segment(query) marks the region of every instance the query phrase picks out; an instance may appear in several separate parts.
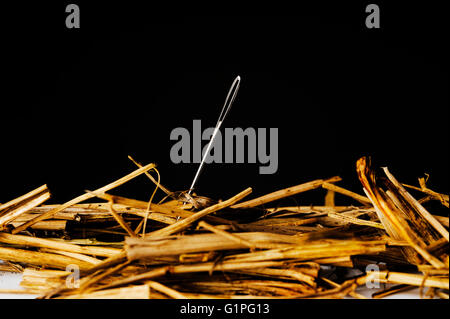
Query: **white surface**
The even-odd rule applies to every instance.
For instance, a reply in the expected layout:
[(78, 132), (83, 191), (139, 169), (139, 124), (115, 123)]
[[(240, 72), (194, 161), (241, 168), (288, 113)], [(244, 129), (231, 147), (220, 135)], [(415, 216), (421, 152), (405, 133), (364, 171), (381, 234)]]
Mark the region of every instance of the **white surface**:
[[(411, 290), (391, 295), (381, 299), (420, 299), (420, 292), (419, 287), (415, 289)], [(378, 290), (382, 290), (384, 289), (383, 285), (381, 285), (381, 289), (369, 289), (365, 287), (360, 287), (355, 291), (358, 293), (368, 298), (371, 298), (371, 295)], [(423, 293), (425, 294), (427, 288), (426, 287)], [(386, 286), (387, 289), (390, 286)]]
[[(0, 290), (4, 289), (13, 290), (23, 290), (23, 289), (20, 285), (21, 277), (22, 279), (22, 274), (18, 273), (2, 272), (0, 272)], [(32, 299), (36, 297), (35, 295), (23, 294), (1, 294), (0, 292), (0, 299)]]

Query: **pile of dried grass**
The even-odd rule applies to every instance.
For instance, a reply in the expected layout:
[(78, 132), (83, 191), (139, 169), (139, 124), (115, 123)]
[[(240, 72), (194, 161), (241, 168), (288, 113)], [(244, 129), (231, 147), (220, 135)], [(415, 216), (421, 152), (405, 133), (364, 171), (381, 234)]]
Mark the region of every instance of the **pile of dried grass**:
[[(354, 193), (336, 185), (340, 178), (321, 179), (280, 190), (257, 198), (242, 202), (251, 192), (251, 187), (227, 200), (216, 202), (208, 198), (172, 193), (148, 172), (156, 169), (154, 163), (142, 167), (126, 176), (93, 192), (88, 192), (62, 205), (41, 205), (51, 196), (45, 185), (8, 203), (0, 204), (0, 259), (7, 262), (0, 265), (0, 271), (23, 272), (22, 290), (14, 292), (39, 294), (43, 298), (339, 298), (347, 296), (365, 298), (356, 292), (357, 287), (368, 283), (393, 283), (393, 287), (372, 296), (378, 298), (414, 287), (428, 287), (427, 295), (448, 298), (449, 281), (448, 218), (432, 215), (422, 206), (426, 201), (437, 200), (448, 208), (449, 196), (428, 189), (424, 179), (419, 179), (420, 187), (401, 185), (386, 168), (384, 177), (376, 176), (367, 158), (357, 161), (357, 172), (366, 196)], [(142, 174), (146, 174), (166, 196), (159, 203), (147, 202), (112, 195), (106, 192)], [(324, 206), (269, 207), (277, 200), (319, 188), (327, 189)], [(336, 193), (350, 197), (357, 205), (336, 207), (334, 199)], [(340, 269), (363, 269), (363, 275), (347, 279)], [(417, 201), (405, 188), (413, 189), (424, 196)], [(81, 277), (80, 282), (73, 282), (74, 270), (79, 269)], [(366, 265), (376, 265), (380, 271), (370, 271), (365, 273)], [(100, 198), (102, 203), (81, 203), (91, 198)]]

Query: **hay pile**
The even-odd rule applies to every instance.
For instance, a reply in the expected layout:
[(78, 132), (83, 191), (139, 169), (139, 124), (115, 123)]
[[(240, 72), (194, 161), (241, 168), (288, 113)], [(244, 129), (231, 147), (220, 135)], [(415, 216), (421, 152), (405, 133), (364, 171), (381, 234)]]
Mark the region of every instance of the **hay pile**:
[[(356, 168), (366, 196), (357, 194), (336, 185), (340, 178), (319, 179), (284, 189), (256, 198), (243, 201), (251, 192), (249, 188), (226, 200), (217, 202), (205, 197), (172, 192), (160, 184), (158, 173), (154, 164), (143, 166), (126, 176), (95, 191), (90, 191), (62, 205), (42, 205), (51, 195), (46, 185), (0, 206), (0, 259), (7, 262), (0, 265), (0, 271), (23, 272), (22, 290), (9, 292), (38, 294), (42, 298), (317, 298), (365, 298), (356, 291), (359, 286), (389, 283), (394, 285), (371, 296), (377, 298), (420, 286), (429, 297), (449, 298), (448, 218), (431, 214), (424, 206), (429, 201), (437, 200), (448, 208), (449, 196), (428, 189), (424, 179), (419, 179), (419, 187), (401, 185), (385, 167), (383, 176), (376, 176), (367, 158), (360, 158)], [(153, 202), (155, 192), (148, 202), (112, 195), (107, 192), (145, 173), (166, 196), (159, 202)], [(326, 189), (325, 205), (278, 207), (277, 200), (319, 188)], [(334, 199), (336, 192), (349, 197), (356, 203), (350, 206), (336, 206)], [(359, 269), (361, 274), (348, 279), (346, 269)], [(84, 203), (93, 198), (101, 199), (99, 203)], [(158, 174), (158, 179), (149, 174), (153, 170)], [(418, 200), (407, 191), (418, 193)]]

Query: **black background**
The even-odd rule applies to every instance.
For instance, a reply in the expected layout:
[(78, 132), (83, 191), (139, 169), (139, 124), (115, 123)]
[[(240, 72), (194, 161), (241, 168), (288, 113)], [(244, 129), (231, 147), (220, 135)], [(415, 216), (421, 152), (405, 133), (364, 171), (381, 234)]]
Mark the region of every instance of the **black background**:
[[(224, 199), (251, 185), (258, 195), (311, 180), (339, 175), (345, 179), (339, 184), (361, 193), (355, 170), (355, 162), (360, 156), (371, 155), (376, 166), (387, 166), (402, 183), (417, 184), (417, 177), (430, 173), (429, 187), (441, 192), (449, 193), (448, 146), (449, 92), (448, 53), (444, 45), (448, 41), (444, 9), (438, 5), (376, 2), (381, 8), (381, 29), (367, 29), (365, 7), (369, 2), (291, 6), (258, 4), (248, 9), (231, 3), (219, 7), (199, 6), (181, 7), (171, 2), (164, 9), (153, 5), (103, 2), (95, 4), (73, 0), (81, 7), (81, 29), (65, 28), (65, 7), (69, 2), (2, 6), (2, 68), (0, 131), (0, 202), (5, 202), (47, 182), (53, 195), (52, 202), (63, 202), (81, 194), (86, 189), (96, 189), (134, 170), (135, 166), (126, 157), (131, 155), (142, 163), (157, 162), (164, 185), (173, 190), (184, 190), (189, 187), (198, 164), (172, 164), (168, 155), (173, 142), (168, 139), (172, 129), (181, 126), (191, 130), (193, 119), (201, 119), (204, 128), (215, 124), (229, 86), (236, 75), (242, 76), (241, 90), (223, 127), (279, 127), (279, 166), (276, 175), (258, 175), (258, 164), (212, 164), (205, 167), (196, 191), (203, 195)], [(153, 190), (152, 184), (142, 176), (113, 192), (146, 201)], [(320, 203), (324, 192), (317, 191), (313, 197), (298, 197), (302, 204)]]

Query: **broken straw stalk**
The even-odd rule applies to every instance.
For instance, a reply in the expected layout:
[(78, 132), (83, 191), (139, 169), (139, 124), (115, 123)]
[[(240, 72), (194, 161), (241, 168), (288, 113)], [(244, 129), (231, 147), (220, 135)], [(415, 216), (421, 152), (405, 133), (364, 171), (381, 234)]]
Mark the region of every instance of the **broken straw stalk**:
[[(427, 201), (415, 199), (385, 168), (386, 179), (379, 178), (370, 167), (370, 161), (365, 158), (357, 162), (357, 169), (366, 197), (336, 185), (340, 178), (320, 179), (279, 190), (247, 201), (241, 201), (251, 193), (251, 187), (226, 200), (217, 202), (191, 194), (192, 202), (185, 203), (186, 198), (168, 190), (149, 173), (156, 165), (150, 164), (143, 166), (133, 160), (138, 169), (108, 185), (82, 195), (62, 205), (42, 205), (51, 195), (45, 185), (0, 206), (0, 259), (9, 262), (0, 266), (1, 271), (23, 272), (22, 289), (8, 292), (38, 294), (42, 298), (342, 298), (346, 296), (363, 299), (356, 289), (368, 281), (374, 282), (400, 284), (400, 288), (374, 294), (375, 299), (415, 287), (429, 287), (431, 293), (442, 298), (448, 297), (448, 218), (429, 213), (424, 206)], [(144, 173), (163, 193), (164, 199), (156, 204), (106, 193)], [(322, 267), (358, 268), (364, 271), (367, 264), (385, 263), (387, 268), (351, 280), (337, 273), (337, 279), (332, 280), (322, 273)], [(280, 206), (279, 201), (308, 191), (326, 189), (325, 205), (309, 206)], [(420, 180), (420, 187), (406, 186), (417, 193), (439, 201), (445, 207), (449, 196), (432, 191)], [(78, 288), (68, 287), (66, 281), (71, 272), (66, 270), (68, 265), (76, 265), (82, 273)], [(335, 206), (336, 194), (354, 201), (354, 205)], [(82, 203), (91, 197), (105, 201), (98, 203)], [(149, 221), (144, 229), (144, 218)]]

